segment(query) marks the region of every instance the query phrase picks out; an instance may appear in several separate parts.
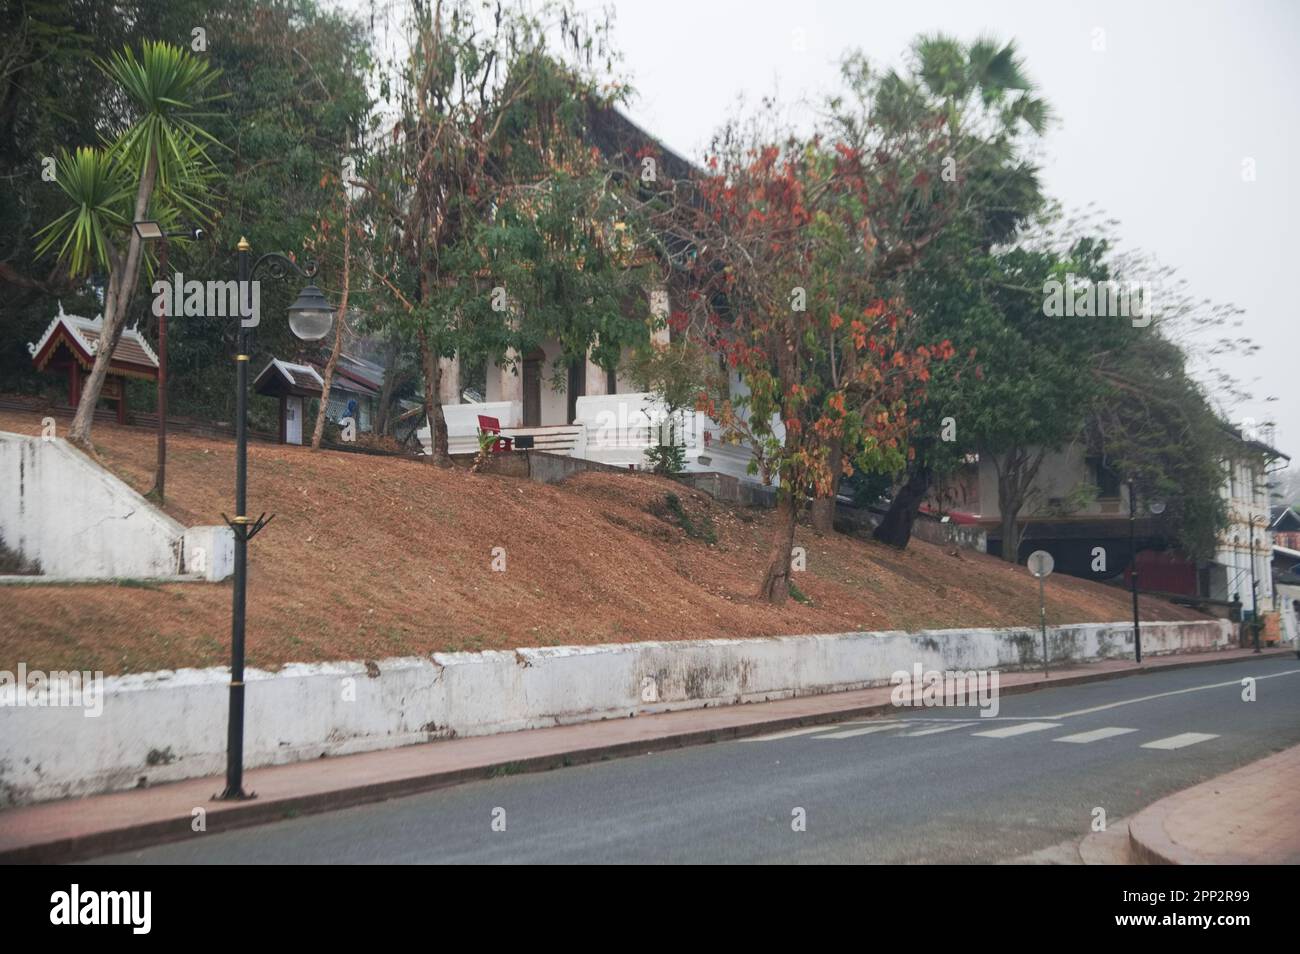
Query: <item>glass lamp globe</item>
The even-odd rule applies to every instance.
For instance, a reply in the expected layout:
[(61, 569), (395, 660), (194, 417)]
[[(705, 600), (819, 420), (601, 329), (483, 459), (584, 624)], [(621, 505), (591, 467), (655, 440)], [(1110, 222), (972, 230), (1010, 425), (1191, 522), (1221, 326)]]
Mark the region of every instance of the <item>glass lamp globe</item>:
[(290, 329), (299, 340), (314, 341), (325, 337), (331, 330), (334, 318), (334, 310), (319, 288), (313, 282), (303, 289), (295, 302), (288, 308)]

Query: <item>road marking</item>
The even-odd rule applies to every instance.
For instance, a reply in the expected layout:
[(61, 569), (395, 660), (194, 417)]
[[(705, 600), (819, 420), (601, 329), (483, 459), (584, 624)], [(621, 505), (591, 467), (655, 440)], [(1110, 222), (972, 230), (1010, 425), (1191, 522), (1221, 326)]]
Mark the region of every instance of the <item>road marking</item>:
[(830, 723), (767, 734), (746, 737), (738, 740), (742, 742), (757, 742), (777, 740), (816, 733), (824, 732), (839, 725), (857, 725), (862, 723), (848, 722), (850, 723)]
[(1143, 744), (1142, 748), (1162, 750), (1175, 750), (1219, 737), (1215, 734), (1187, 732)]
[(1060, 723), (1052, 722), (1030, 722), (1022, 724), (1004, 727), (980, 732), (972, 733), (972, 736), (995, 738), (1005, 738), (1060, 727)]
[(913, 738), (951, 731), (955, 729), (966, 728), (979, 724), (976, 722), (958, 722), (945, 724), (934, 727), (911, 731), (902, 733), (903, 737)]
[[(1123, 706), (1186, 693), (1232, 686), (1241, 687), (1241, 678), (1230, 681), (1176, 690), (1139, 697), (1046, 717), (1052, 719), (1063, 719), (1097, 712)], [(1281, 672), (1251, 677), (1257, 681), (1300, 673), (1300, 668)]]
[(1107, 727), (1057, 738), (1053, 741), (1084, 744), (1137, 731), (1131, 728)]
[(897, 728), (905, 723), (892, 722), (887, 724), (878, 724), (827, 734), (814, 736), (816, 739), (823, 740), (827, 739), (836, 740), (849, 738)]

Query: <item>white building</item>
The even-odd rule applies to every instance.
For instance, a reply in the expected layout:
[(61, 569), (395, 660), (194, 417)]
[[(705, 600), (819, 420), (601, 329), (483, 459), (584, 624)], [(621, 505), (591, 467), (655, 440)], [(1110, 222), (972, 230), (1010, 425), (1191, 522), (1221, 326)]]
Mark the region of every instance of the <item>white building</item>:
[[(458, 360), (442, 358), (442, 406), (448, 429), (450, 454), (472, 454), (478, 451), (479, 416), (496, 419), (506, 437), (532, 439), (534, 449), (593, 460), (614, 466), (647, 469), (646, 450), (666, 440), (667, 411), (652, 393), (637, 390), (621, 369), (611, 373), (591, 360), (570, 366), (566, 380), (555, 381), (553, 369), (561, 365), (562, 349), (559, 341), (548, 341), (531, 354), (487, 366), (484, 402), (464, 403)], [(747, 472), (753, 456), (748, 445), (724, 441), (722, 426), (701, 412), (683, 411), (671, 428), (672, 440), (683, 446), (687, 473), (715, 473), (758, 482), (760, 478)], [(662, 286), (650, 290), (650, 312), (655, 326), (651, 341), (666, 344), (670, 333), (666, 323), (670, 308), (668, 290)], [(734, 370), (729, 381), (731, 395), (741, 395), (746, 388)], [(427, 423), (417, 434), (427, 454), (430, 450), (430, 431)], [(774, 422), (778, 436), (783, 432), (779, 422)]]

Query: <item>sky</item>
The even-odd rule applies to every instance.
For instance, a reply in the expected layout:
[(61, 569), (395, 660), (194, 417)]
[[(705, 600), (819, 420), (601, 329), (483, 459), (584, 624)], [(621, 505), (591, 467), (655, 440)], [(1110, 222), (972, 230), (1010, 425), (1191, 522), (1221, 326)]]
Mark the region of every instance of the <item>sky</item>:
[[(614, 11), (614, 40), (636, 95), (626, 111), (636, 122), (678, 152), (699, 160), (717, 126), (737, 112), (737, 103), (776, 93), (796, 114), (838, 88), (838, 61), (845, 51), (858, 48), (879, 65), (900, 65), (911, 41), (919, 33), (941, 31), (967, 41), (983, 34), (1016, 41), (1027, 71), (1052, 106), (1057, 119), (1038, 154), (1045, 190), (1070, 210), (1094, 205), (1119, 224), (1113, 228), (1123, 249), (1145, 253), (1187, 280), (1189, 294), (1244, 308), (1242, 327), (1223, 334), (1250, 338), (1260, 347), (1254, 354), (1213, 359), (1255, 397), (1253, 401), (1223, 408), (1230, 420), (1275, 423), (1274, 446), (1300, 460), (1300, 388), (1296, 388), (1296, 318), (1287, 288), (1295, 267), (1293, 229), (1300, 220), (1300, 188), (1288, 164), (1300, 156), (1300, 3), (1295, 0), (1172, 0), (783, 0), (578, 0), (582, 9)], [(367, 0), (351, 0), (345, 6), (369, 7)]]

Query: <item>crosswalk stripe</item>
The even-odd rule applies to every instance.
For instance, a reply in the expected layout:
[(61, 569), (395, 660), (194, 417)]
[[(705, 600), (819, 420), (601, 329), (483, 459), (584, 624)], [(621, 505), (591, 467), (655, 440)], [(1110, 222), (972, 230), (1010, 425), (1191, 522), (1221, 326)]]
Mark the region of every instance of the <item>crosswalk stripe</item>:
[(897, 728), (904, 723), (889, 723), (872, 725), (828, 734), (818, 735), (813, 738), (820, 740), (836, 740), (849, 738)]
[(972, 733), (972, 736), (995, 738), (1005, 738), (1059, 727), (1061, 723), (1049, 722), (1028, 722), (980, 732)]
[(1174, 750), (1217, 738), (1217, 734), (1187, 732), (1146, 743), (1140, 747), (1144, 748), (1162, 750)]
[(1107, 727), (1057, 738), (1053, 741), (1084, 744), (1137, 731), (1131, 728)]
[(903, 736), (911, 738), (924, 736), (951, 731), (956, 729), (967, 728), (979, 724), (975, 722), (958, 722), (912, 731), (902, 733)]
[(861, 723), (830, 723), (760, 735), (750, 736), (737, 740), (743, 742), (759, 742), (776, 740), (823, 732), (835, 727), (845, 725), (856, 725)]

